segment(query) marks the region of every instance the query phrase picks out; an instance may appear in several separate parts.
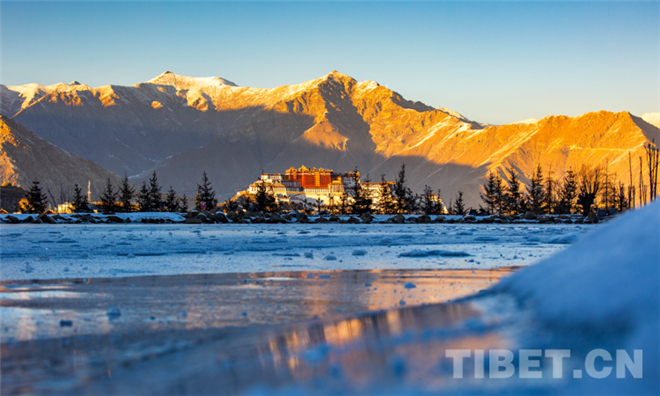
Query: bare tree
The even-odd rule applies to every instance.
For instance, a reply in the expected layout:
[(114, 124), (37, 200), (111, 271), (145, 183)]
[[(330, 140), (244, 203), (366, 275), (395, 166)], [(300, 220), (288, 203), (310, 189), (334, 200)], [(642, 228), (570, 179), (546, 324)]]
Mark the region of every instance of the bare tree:
[(639, 168), (640, 172), (639, 177), (639, 186), (640, 202), (640, 206), (642, 206), (646, 204), (646, 196), (647, 186), (644, 184), (643, 179), (643, 173), (642, 158), (643, 157), (639, 156)]
[(595, 202), (598, 193), (601, 187), (602, 174), (602, 170), (598, 167), (590, 169), (585, 166), (583, 166), (579, 172), (578, 203), (582, 208), (582, 212), (584, 216), (587, 216)]
[(635, 206), (635, 187), (633, 183), (632, 165), (631, 154), (629, 150), (629, 177), (628, 198), (629, 206), (632, 208), (636, 207)]
[(644, 147), (646, 152), (647, 158), (647, 162), (649, 177), (649, 201), (654, 201), (657, 197), (657, 188), (658, 172), (658, 168), (660, 161), (660, 156), (659, 158), (660, 150), (656, 146), (653, 139), (653, 142), (647, 143)]

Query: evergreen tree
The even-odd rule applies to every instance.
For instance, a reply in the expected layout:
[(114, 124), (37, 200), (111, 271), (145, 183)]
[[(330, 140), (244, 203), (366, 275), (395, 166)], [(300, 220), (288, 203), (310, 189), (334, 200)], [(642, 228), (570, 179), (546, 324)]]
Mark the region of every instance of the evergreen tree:
[(179, 201), (176, 196), (176, 192), (173, 189), (171, 185), (170, 188), (167, 193), (165, 199), (165, 208), (167, 212), (179, 212)]
[(541, 165), (539, 164), (535, 172), (530, 179), (530, 183), (527, 187), (528, 192), (529, 196), (529, 206), (531, 211), (537, 214), (541, 214), (545, 196), (543, 184), (544, 184), (544, 179)]
[(512, 213), (520, 213), (523, 207), (523, 196), (520, 190), (520, 184), (516, 170), (514, 168), (510, 168), (509, 171), (510, 175), (510, 179), (506, 191), (506, 211)]
[(574, 208), (578, 187), (577, 181), (575, 173), (572, 169), (569, 169), (563, 179), (559, 189), (559, 198), (555, 212), (562, 214), (571, 214)]
[(256, 203), (258, 211), (265, 212), (277, 211), (277, 203), (272, 190), (272, 185), (268, 184), (263, 180), (256, 183), (257, 189), (255, 196)]
[(552, 175), (552, 171), (550, 170), (546, 179), (545, 178), (544, 195), (543, 212), (549, 214), (555, 212), (557, 204), (556, 190), (557, 182), (553, 179)]
[[(496, 206), (495, 201), (495, 173), (491, 170), (488, 174), (486, 182), (482, 186), (484, 191), (480, 193), (480, 197), (486, 206), (486, 210), (491, 214), (494, 214)], [(450, 202), (450, 206), (449, 211), (453, 209), (451, 206), (452, 202)]]
[(156, 171), (154, 171), (149, 181), (149, 193), (152, 206), (152, 211), (161, 211), (162, 205), (163, 203), (161, 195), (161, 187), (158, 183), (157, 178)]
[(137, 200), (140, 212), (150, 212), (154, 210), (152, 199), (152, 197), (146, 183), (144, 181), (140, 190), (137, 195)]
[(362, 187), (359, 175), (359, 172), (357, 166), (354, 171), (353, 183), (349, 190), (350, 195), (353, 199), (352, 203), (350, 207), (352, 213), (356, 214), (360, 214), (370, 212), (370, 208), (372, 203), (372, 200), (368, 191)]
[(348, 204), (348, 195), (347, 193), (343, 193), (340, 198), (340, 207), (339, 209), (341, 214), (347, 214), (348, 212), (349, 205)]
[(214, 190), (212, 188), (206, 172), (204, 170), (203, 174), (202, 185), (198, 185), (198, 189), (200, 204), (200, 208), (203, 209), (210, 210), (216, 206), (217, 206), (218, 200), (216, 199)]
[(44, 213), (47, 208), (47, 196), (42, 193), (39, 181), (35, 179), (32, 184), (26, 195), (24, 202), (22, 199), (19, 209), (22, 213), (30, 213), (37, 214)]
[(188, 201), (186, 196), (184, 193), (183, 197), (182, 197), (179, 198), (178, 209), (180, 212), (187, 212), (188, 210)]
[(453, 212), (456, 214), (460, 215), (464, 215), (467, 213), (464, 202), (463, 197), (463, 193), (460, 189), (457, 194), (457, 196), (453, 204), (454, 205)]
[(86, 194), (84, 194), (81, 187), (76, 183), (74, 186), (74, 194), (73, 201), (72, 205), (73, 205), (75, 211), (88, 209), (88, 203)]
[(116, 208), (117, 194), (114, 190), (114, 188), (109, 177), (108, 177), (106, 186), (100, 197), (104, 212), (114, 212)]
[(398, 213), (409, 213), (416, 210), (416, 205), (415, 198), (412, 193), (411, 189), (406, 186), (405, 167), (405, 163), (403, 163), (399, 172), (397, 180), (395, 182), (393, 194), (395, 201)]
[(199, 212), (200, 211), (202, 210), (202, 202), (199, 190), (198, 188), (196, 192), (195, 203), (195, 210)]
[(123, 212), (132, 212), (132, 200), (135, 194), (135, 189), (129, 181), (126, 173), (123, 179), (122, 178), (122, 183), (119, 189), (119, 201), (121, 208)]
[(504, 209), (504, 205), (502, 180), (497, 171), (491, 171), (488, 174), (487, 182), (483, 185), (484, 193), (480, 193), (481, 198), (487, 206), (487, 210), (490, 214), (501, 213)]
[(438, 214), (442, 211), (442, 206), (440, 198), (440, 190), (438, 190), (438, 195), (434, 194), (432, 189), (429, 185), (425, 185), (421, 201), (422, 201), (422, 209), (426, 215)]

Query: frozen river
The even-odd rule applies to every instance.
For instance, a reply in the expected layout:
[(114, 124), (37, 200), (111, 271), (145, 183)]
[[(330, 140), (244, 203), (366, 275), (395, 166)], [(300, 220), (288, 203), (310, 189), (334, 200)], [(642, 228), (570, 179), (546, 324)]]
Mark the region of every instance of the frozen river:
[[(656, 339), (638, 331), (656, 335), (654, 295), (657, 257), (656, 240), (645, 238), (648, 219), (641, 213), (621, 232), (607, 225), (471, 224), (243, 224), (193, 225), (108, 224), (0, 225), (1, 394), (329, 394), (567, 393), (645, 393), (657, 387), (657, 378), (649, 375), (650, 382), (530, 381), (514, 378), (504, 381), (478, 379), (471, 368), (467, 379), (457, 379), (444, 351), (459, 349), (474, 351), (545, 347), (570, 349), (573, 354), (565, 363), (566, 372), (581, 365), (590, 347), (643, 347), (651, 356), (644, 367), (657, 368)], [(613, 318), (630, 327), (603, 326), (597, 321)], [(636, 311), (627, 307), (652, 304)], [(610, 232), (596, 236), (603, 226)], [(631, 302), (617, 310), (621, 300)], [(542, 371), (554, 369), (545, 362)]]
[(310, 270), (393, 269), (486, 269), (507, 266), (527, 266), (564, 248), (581, 234), (594, 227), (589, 225), (513, 225), (417, 224), (401, 225), (379, 224), (306, 224), (156, 225), (134, 224), (108, 225), (28, 225), (4, 225), (0, 227), (2, 269), (0, 273), (0, 280), (46, 279), (188, 274)]

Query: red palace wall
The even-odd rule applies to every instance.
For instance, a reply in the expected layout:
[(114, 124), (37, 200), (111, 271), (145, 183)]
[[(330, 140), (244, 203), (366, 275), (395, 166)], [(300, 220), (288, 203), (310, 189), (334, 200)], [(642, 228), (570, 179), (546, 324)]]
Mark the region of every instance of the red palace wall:
[(301, 183), (302, 187), (307, 188), (328, 188), (332, 181), (332, 173), (328, 172), (296, 172), (295, 174), (291, 173), (286, 173), (285, 179), (288, 180), (296, 181)]

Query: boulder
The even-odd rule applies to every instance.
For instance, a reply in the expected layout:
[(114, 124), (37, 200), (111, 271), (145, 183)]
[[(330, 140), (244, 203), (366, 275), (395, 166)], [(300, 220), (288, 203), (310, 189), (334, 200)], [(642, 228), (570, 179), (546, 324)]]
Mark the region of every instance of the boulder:
[(476, 217), (472, 215), (467, 215), (463, 217), (463, 221), (468, 222), (472, 222), (476, 221)]
[(590, 212), (584, 221), (584, 223), (590, 224), (594, 224), (599, 222), (599, 218), (598, 217), (594, 212)]
[(258, 217), (265, 218), (265, 214), (260, 211), (255, 210), (251, 210), (246, 212), (244, 217)]
[(309, 221), (309, 220), (308, 216), (304, 213), (296, 213), (295, 218), (296, 218), (296, 222), (301, 223), (308, 223)]
[(286, 223), (286, 221), (280, 214), (276, 213), (272, 213), (271, 215), (270, 213), (270, 217), (267, 222), (270, 223)]
[(339, 222), (340, 218), (336, 215), (332, 215), (329, 219), (330, 222)]
[(213, 220), (217, 223), (229, 223), (229, 221), (227, 217), (223, 212), (215, 211), (217, 212), (213, 214)]
[(428, 215), (422, 215), (418, 217), (414, 220), (418, 223), (426, 224), (431, 223), (431, 217)]
[(8, 215), (6, 218), (8, 222), (8, 223), (13, 224), (17, 224), (21, 222), (18, 218), (14, 216)]
[(202, 224), (202, 219), (196, 216), (194, 217), (189, 217), (184, 220), (184, 223), (187, 224)]
[(106, 218), (109, 223), (124, 223), (124, 220), (121, 218), (115, 215), (111, 215)]
[(38, 218), (42, 222), (46, 224), (56, 224), (56, 221), (51, 217), (44, 213), (39, 215)]
[(405, 223), (405, 217), (401, 214), (397, 214), (386, 221), (397, 224), (401, 224)]
[(363, 213), (359, 216), (363, 223), (371, 223), (373, 219), (373, 216), (369, 213)]
[(360, 221), (358, 218), (351, 216), (350, 216), (347, 222), (352, 224), (356, 224), (361, 222)]
[(32, 223), (34, 220), (32, 216), (29, 216), (27, 217), (20, 222), (22, 223)]
[(542, 216), (538, 219), (540, 224), (545, 224), (553, 222), (553, 221), (552, 217), (546, 216)]
[(227, 218), (233, 222), (236, 222), (242, 219), (242, 212), (231, 211), (226, 214)]
[(608, 211), (604, 209), (598, 209), (597, 212), (597, 217), (601, 218), (605, 217), (609, 215)]
[(315, 223), (327, 223), (330, 221), (326, 218), (324, 217), (320, 217), (315, 220)]
[(441, 223), (445, 222), (445, 217), (440, 215), (436, 217), (433, 221), (435, 223)]
[(194, 210), (192, 210), (182, 216), (185, 218), (191, 218), (198, 217), (196, 216), (200, 213), (198, 211)]
[(536, 220), (538, 217), (535, 212), (527, 211), (524, 215), (524, 219), (529, 220)]

